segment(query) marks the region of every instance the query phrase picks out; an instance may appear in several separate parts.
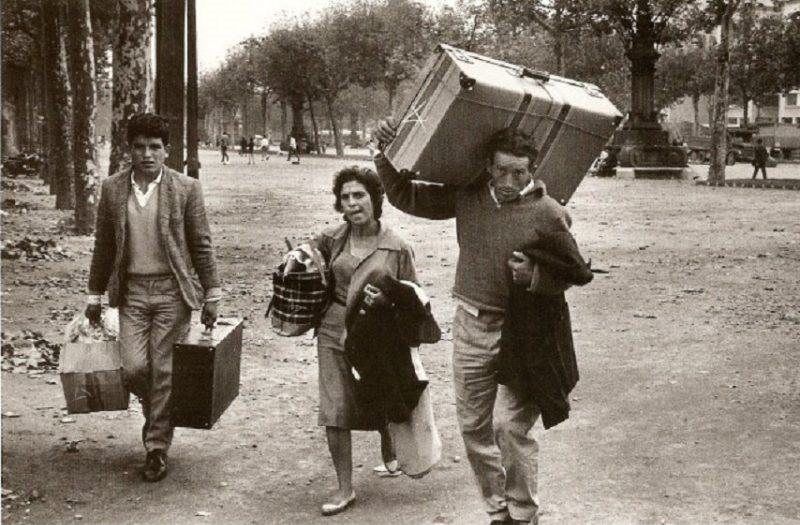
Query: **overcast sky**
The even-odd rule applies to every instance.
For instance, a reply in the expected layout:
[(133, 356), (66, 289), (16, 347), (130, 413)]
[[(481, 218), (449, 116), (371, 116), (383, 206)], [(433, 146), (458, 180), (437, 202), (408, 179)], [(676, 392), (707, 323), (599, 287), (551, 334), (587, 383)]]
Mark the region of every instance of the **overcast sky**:
[[(302, 14), (306, 12), (315, 12), (342, 1), (343, 0), (197, 0), (198, 62), (201, 71), (212, 70), (223, 61), (229, 49), (250, 36), (263, 34), (269, 25), (282, 17)], [(433, 7), (452, 0), (422, 0)]]
[(333, 4), (333, 0), (197, 0), (198, 62), (201, 71), (213, 69), (225, 58), (228, 49), (250, 36), (263, 34), (265, 30), (272, 22), (282, 16), (300, 14), (309, 11), (317, 11), (325, 6)]

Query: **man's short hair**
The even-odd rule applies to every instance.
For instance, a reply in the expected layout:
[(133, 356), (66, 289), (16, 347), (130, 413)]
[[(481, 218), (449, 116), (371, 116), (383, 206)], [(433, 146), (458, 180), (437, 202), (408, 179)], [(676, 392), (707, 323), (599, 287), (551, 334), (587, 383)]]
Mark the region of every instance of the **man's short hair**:
[(369, 194), (372, 202), (373, 211), (373, 215), (376, 220), (381, 218), (382, 212), (382, 207), (385, 190), (382, 182), (377, 174), (369, 168), (356, 166), (352, 166), (344, 168), (335, 174), (334, 180), (333, 191), (335, 198), (335, 202), (334, 207), (336, 211), (342, 212), (341, 193), (343, 185), (348, 182), (355, 181), (361, 183), (365, 188)]
[(759, 138), (757, 140), (757, 144), (763, 144), (763, 139)]
[(167, 119), (159, 115), (152, 113), (144, 113), (132, 116), (128, 121), (127, 134), (128, 143), (131, 144), (134, 139), (139, 136), (147, 138), (160, 138), (165, 146), (169, 144), (169, 128)]
[(504, 128), (492, 135), (486, 145), (486, 157), (489, 162), (493, 161), (495, 153), (499, 151), (505, 153), (518, 157), (527, 157), (529, 160), (529, 168), (537, 161), (538, 153), (533, 137), (529, 134), (516, 128)]

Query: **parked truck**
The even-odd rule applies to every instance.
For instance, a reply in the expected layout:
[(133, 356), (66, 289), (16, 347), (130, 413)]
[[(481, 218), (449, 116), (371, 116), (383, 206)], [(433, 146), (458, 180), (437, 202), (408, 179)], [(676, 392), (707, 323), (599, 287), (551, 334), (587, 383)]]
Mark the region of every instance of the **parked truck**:
[[(752, 163), (754, 156), (754, 145), (759, 138), (763, 139), (765, 146), (770, 153), (767, 163), (767, 167), (774, 167), (780, 159), (784, 158), (780, 144), (776, 148), (774, 135), (765, 135), (757, 128), (727, 128), (727, 145), (726, 164), (732, 165), (738, 162)], [(703, 127), (698, 134), (685, 136), (683, 140), (690, 161), (698, 163), (709, 163), (711, 155), (711, 134), (709, 128)], [(800, 140), (800, 134), (797, 139)]]
[(779, 123), (764, 126), (766, 125), (759, 126), (756, 138), (762, 138), (766, 147), (770, 150), (770, 154), (778, 161), (785, 160), (800, 160), (800, 124)]

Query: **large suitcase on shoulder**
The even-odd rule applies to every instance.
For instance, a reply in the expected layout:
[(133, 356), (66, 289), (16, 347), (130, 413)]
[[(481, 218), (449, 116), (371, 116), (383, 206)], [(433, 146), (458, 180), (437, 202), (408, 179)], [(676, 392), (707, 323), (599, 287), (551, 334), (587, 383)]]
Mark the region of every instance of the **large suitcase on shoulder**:
[(172, 408), (171, 417), (173, 426), (210, 429), (237, 396), (239, 392), (243, 324), (241, 320), (234, 318), (220, 318), (210, 333), (200, 324), (193, 325), (187, 337), (182, 342), (176, 342), (173, 349)]
[(534, 178), (544, 180), (550, 195), (563, 203), (567, 202), (592, 164), (611, 137), (622, 117), (619, 110), (593, 85), (550, 75), (441, 44), (436, 53), (421, 72), (407, 102), (399, 107), (397, 138), (385, 149), (385, 155), (396, 169), (413, 171), (424, 181), (467, 186), (484, 172), (486, 164), (485, 142), (498, 130), (511, 126), (533, 134), (539, 153)]

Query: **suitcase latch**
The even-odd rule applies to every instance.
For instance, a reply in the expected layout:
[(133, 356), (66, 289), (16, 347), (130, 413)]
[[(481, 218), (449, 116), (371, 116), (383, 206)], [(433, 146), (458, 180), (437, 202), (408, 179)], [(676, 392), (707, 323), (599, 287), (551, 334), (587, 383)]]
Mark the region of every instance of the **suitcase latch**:
[(469, 91), (472, 90), (476, 83), (476, 79), (470, 77), (462, 72), (461, 72), (459, 76), (459, 82), (463, 90)]

